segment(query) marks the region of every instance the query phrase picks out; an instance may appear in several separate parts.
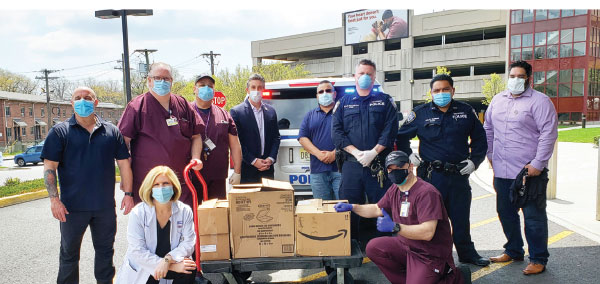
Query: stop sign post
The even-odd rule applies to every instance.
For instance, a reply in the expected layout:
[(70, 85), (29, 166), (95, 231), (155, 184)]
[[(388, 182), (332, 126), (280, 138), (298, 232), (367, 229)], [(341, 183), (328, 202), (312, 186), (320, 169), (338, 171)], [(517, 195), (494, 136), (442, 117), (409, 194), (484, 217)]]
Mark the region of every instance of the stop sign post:
[(215, 92), (215, 94), (213, 98), (213, 104), (220, 107), (224, 107), (226, 103), (226, 99), (225, 95), (221, 92)]

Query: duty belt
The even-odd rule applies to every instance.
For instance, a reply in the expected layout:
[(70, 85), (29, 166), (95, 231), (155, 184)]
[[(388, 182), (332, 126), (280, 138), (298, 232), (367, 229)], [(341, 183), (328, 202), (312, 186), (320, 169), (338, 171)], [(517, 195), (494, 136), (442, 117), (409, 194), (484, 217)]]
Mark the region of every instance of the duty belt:
[[(383, 159), (380, 159), (381, 154), (378, 154), (371, 163), (368, 168), (370, 169), (372, 177), (376, 178), (379, 182), (380, 188), (384, 188), (384, 182), (387, 177), (385, 174), (384, 164), (382, 160)], [(355, 163), (360, 163), (353, 155), (349, 154), (345, 154), (345, 157), (346, 161), (357, 162)]]
[(423, 167), (426, 171), (427, 177), (429, 180), (431, 177), (431, 173), (433, 170), (449, 174), (461, 175), (460, 170), (466, 166), (466, 163), (453, 164), (451, 163), (445, 162), (438, 160), (432, 161), (423, 161), (419, 167)]

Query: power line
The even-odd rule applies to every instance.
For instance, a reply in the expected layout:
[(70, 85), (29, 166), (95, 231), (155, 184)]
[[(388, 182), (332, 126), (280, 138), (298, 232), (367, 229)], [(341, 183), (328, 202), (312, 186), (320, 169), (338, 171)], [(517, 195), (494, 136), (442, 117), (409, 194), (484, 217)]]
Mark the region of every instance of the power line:
[(48, 76), (49, 74), (57, 72), (59, 70), (52, 70), (44, 69), (38, 72), (43, 72), (44, 76), (45, 77), (36, 77), (36, 79), (45, 79), (46, 87), (47, 106), (48, 124), (49, 128), (52, 124), (52, 115), (50, 105), (50, 99), (49, 80), (52, 79), (58, 79), (58, 77), (50, 77)]
[(209, 59), (209, 61), (211, 69), (211, 75), (215, 76), (214, 75), (214, 64), (215, 66), (214, 60), (217, 56), (221, 56), (221, 54), (212, 53), (214, 52), (212, 51), (208, 52), (210, 53), (205, 53), (201, 54), (201, 56), (210, 58)]
[(59, 70), (59, 71), (63, 71), (79, 69), (90, 67), (107, 64), (109, 63), (113, 63), (119, 61), (117, 60), (110, 60), (112, 61), (108, 61), (100, 63), (86, 65), (74, 67), (68, 68), (64, 68)]

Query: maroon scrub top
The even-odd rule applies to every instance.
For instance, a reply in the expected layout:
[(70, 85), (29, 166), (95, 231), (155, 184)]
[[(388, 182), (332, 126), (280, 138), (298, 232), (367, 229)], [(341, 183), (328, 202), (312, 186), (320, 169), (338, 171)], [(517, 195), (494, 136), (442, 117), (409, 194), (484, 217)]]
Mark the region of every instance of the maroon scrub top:
[[(435, 259), (447, 261), (449, 263), (453, 263), (452, 248), (453, 244), (450, 226), (448, 216), (442, 200), (441, 194), (436, 190), (434, 186), (418, 178), (417, 182), (406, 192), (401, 192), (395, 184), (389, 188), (384, 196), (377, 204), (379, 208), (384, 209), (391, 215), (394, 222), (407, 225), (417, 225), (432, 220), (438, 220), (436, 230), (432, 240), (428, 241), (408, 239), (398, 234), (398, 238), (410, 248), (410, 251), (428, 260)], [(401, 205), (406, 199), (410, 203), (408, 217), (400, 217)]]
[[(203, 133), (205, 127), (203, 122), (183, 97), (173, 94), (169, 94), (170, 98), (169, 107), (170, 111), (165, 109), (151, 93), (147, 92), (134, 98), (127, 106), (118, 124), (119, 129), (125, 137), (131, 138), (131, 146), (134, 200), (136, 204), (141, 201), (139, 197), (139, 189), (147, 173), (156, 166), (163, 165), (170, 167), (176, 174), (182, 186), (181, 201), (189, 205), (192, 199), (189, 191), (184, 181), (182, 173), (186, 165), (190, 162), (191, 154), (192, 136)], [(177, 118), (178, 125), (168, 126), (166, 120), (171, 117)]]
[(206, 143), (204, 143), (201, 158), (205, 166), (201, 171), (202, 176), (207, 180), (226, 179), (228, 175), (229, 161), (229, 134), (237, 136), (237, 129), (234, 121), (227, 111), (212, 104), (209, 112), (205, 113), (198, 108), (195, 102), (190, 102), (190, 106), (198, 113), (203, 122), (206, 126), (205, 130), (201, 133), (204, 142), (207, 136), (215, 144), (216, 148), (209, 152), (211, 153), (205, 156)]

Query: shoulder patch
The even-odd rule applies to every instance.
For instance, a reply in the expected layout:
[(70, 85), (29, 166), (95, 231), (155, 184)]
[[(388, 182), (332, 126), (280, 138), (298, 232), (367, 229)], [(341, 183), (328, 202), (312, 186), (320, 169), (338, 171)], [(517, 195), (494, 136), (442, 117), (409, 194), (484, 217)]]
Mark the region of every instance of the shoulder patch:
[(335, 105), (333, 111), (332, 115), (334, 113), (335, 113), (338, 108), (340, 104), (340, 103), (339, 99), (338, 101)]
[(475, 117), (479, 117), (478, 116), (474, 108), (471, 108), (472, 111), (475, 116)]
[(413, 111), (411, 111), (407, 117), (404, 123), (405, 124), (409, 124), (415, 120), (416, 118), (416, 113)]
[(397, 108), (396, 104), (394, 100), (390, 95), (389, 98), (391, 104), (396, 111), (397, 109)]

